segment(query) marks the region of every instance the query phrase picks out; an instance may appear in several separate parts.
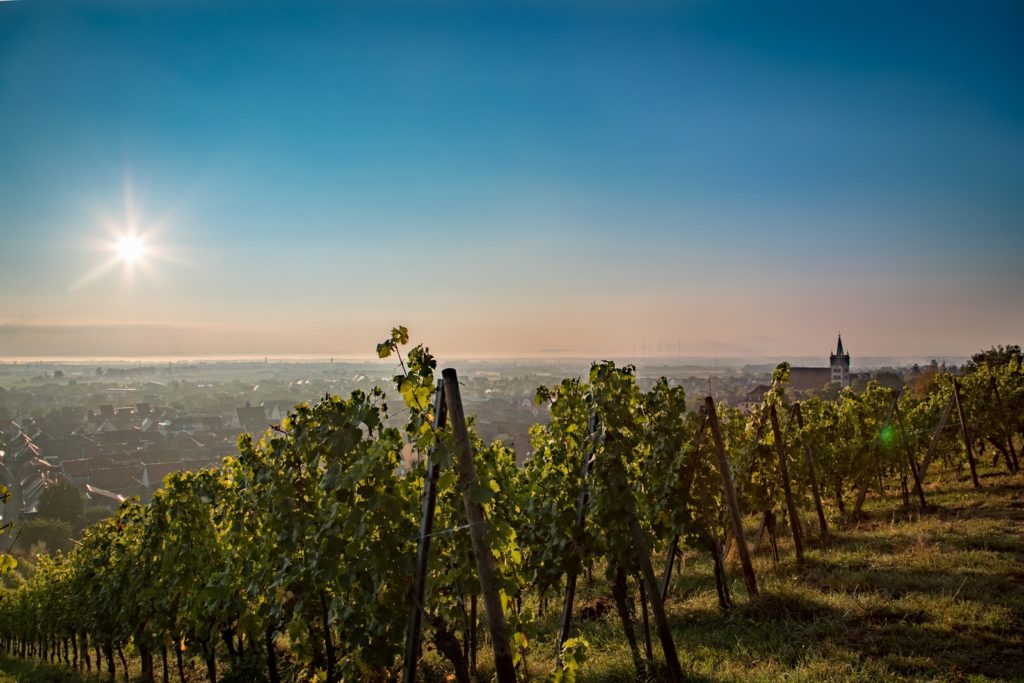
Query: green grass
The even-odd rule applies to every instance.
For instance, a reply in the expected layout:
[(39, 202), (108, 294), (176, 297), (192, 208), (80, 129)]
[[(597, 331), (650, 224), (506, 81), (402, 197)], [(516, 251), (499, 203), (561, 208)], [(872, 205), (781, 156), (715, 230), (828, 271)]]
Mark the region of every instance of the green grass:
[(89, 677), (70, 671), (62, 666), (33, 661), (26, 661), (0, 654), (0, 683), (83, 683), (87, 681), (91, 683), (107, 680), (96, 676)]

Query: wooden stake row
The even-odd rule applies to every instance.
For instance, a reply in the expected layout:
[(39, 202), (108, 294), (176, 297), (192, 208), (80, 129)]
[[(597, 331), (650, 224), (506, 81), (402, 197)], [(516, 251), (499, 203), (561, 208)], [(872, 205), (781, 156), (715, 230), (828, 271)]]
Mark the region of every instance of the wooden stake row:
[(769, 415), (775, 443), (776, 452), (779, 459), (779, 472), (782, 480), (785, 503), (787, 508), (791, 532), (793, 539), (797, 563), (802, 565), (804, 561), (802, 533), (799, 516), (792, 493), (786, 458), (786, 451), (779, 425), (775, 405), (770, 405)]
[(962, 437), (964, 441), (973, 483), (975, 489), (981, 488), (976, 469), (976, 465), (971, 444), (971, 439), (968, 430), (964, 411), (960, 397), (960, 386), (958, 380), (953, 377), (953, 395), (960, 423)]
[(737, 500), (733, 484), (730, 464), (727, 458), (717, 416), (716, 407), (712, 397), (708, 395), (705, 399), (706, 413), (716, 451), (718, 457), (720, 470), (723, 481), (723, 486), (731, 517), (733, 535), (736, 540), (748, 594), (752, 596), (757, 595), (757, 586)]
[(934, 432), (927, 451), (919, 469), (922, 484), (936, 452), (937, 445), (944, 431), (949, 418), (956, 403), (955, 397), (951, 396), (945, 407), (939, 422)]
[[(440, 431), (449, 421), (453, 432), (455, 447), (455, 464), (464, 506), (491, 638), (497, 680), (501, 683), (515, 683), (516, 677), (507, 625), (501, 603), (497, 571), (493, 555), (485, 542), (486, 522), (481, 505), (472, 499), (471, 490), (476, 478), (475, 468), (456, 371), (450, 368), (444, 370), (435, 395), (435, 429)], [(403, 679), (404, 683), (414, 683), (419, 655), (420, 635), (425, 583), (429, 560), (430, 537), (436, 505), (436, 485), (439, 469), (432, 449), (424, 491), (413, 590), (412, 612), (407, 632)]]
[[(664, 608), (664, 604), (652, 567), (649, 548), (640, 524), (632, 491), (626, 490), (619, 493), (625, 497), (629, 511), (628, 523), (634, 554), (640, 567), (645, 592), (650, 601), (651, 609), (668, 669), (668, 679), (674, 683), (682, 682), (683, 678), (681, 667)], [(577, 507), (576, 538), (582, 538), (585, 521), (585, 509), (588, 497), (587, 481), (592, 462), (596, 456), (598, 441), (596, 437), (599, 426), (598, 416), (594, 412), (590, 424), (594, 444), (584, 458), (581, 468), (581, 484)], [(560, 657), (562, 644), (567, 640), (570, 631), (577, 576), (576, 571), (570, 571), (568, 576), (562, 623), (557, 644), (556, 656)]]
[[(436, 486), (440, 471), (440, 464), (435, 456), (436, 441), (428, 456), (427, 473), (425, 478), (413, 587), (411, 614), (406, 636), (406, 647), (403, 672), (403, 683), (414, 683), (420, 648), (421, 627), (426, 576), (428, 571), (429, 552), (436, 506), (437, 492)], [(434, 428), (437, 433), (444, 430), (447, 420), (447, 410), (444, 398), (443, 381), (438, 379), (435, 395), (434, 408)]]
[[(682, 498), (688, 498), (699, 461), (705, 430), (708, 424), (706, 414), (702, 412), (700, 424), (696, 436), (694, 454), (691, 461), (684, 470), (684, 479), (682, 487)], [(671, 541), (666, 558), (666, 562), (662, 578), (661, 593), (663, 601), (667, 599), (669, 586), (679, 542), (679, 535), (675, 535)]]
[[(436, 429), (443, 430), (450, 418), (456, 444), (456, 465), (484, 599), (499, 683), (514, 683), (515, 675), (507, 629), (497, 587), (497, 573), (494, 560), (484, 541), (485, 522), (481, 505), (471, 502), (470, 485), (476, 478), (456, 372), (447, 368), (438, 384), (435, 400)], [(656, 582), (648, 548), (633, 501), (629, 523), (633, 549), (641, 569), (640, 585), (645, 612), (648, 598), (672, 682), (682, 680), (682, 673), (664, 607), (679, 540), (678, 536), (671, 542), (660, 587)], [(436, 484), (440, 468), (432, 451), (424, 488), (419, 540), (413, 589), (413, 608), (407, 633), (403, 682), (413, 683), (419, 654), (422, 606), (436, 502)], [(686, 470), (689, 476), (683, 487), (689, 491), (705, 428), (710, 428), (730, 516), (732, 536), (736, 541), (748, 595), (757, 596), (757, 586), (733, 481), (712, 396), (705, 399), (694, 464)], [(900, 425), (900, 436), (922, 508), (926, 505), (922, 484), (954, 406), (956, 407), (975, 488), (980, 488), (958, 381), (953, 377), (953, 395), (938, 423), (920, 467), (905, 436), (905, 427), (898, 406), (899, 391), (894, 390), (881, 430), (884, 434), (896, 417)], [(768, 411), (797, 561), (803, 563), (803, 535), (788, 472), (786, 448), (774, 404)], [(596, 441), (583, 458), (575, 528), (576, 539), (583, 538), (589, 474), (596, 454), (598, 419), (595, 413), (590, 420), (590, 432)], [(578, 573), (575, 569), (568, 572), (564, 605), (558, 640), (558, 657), (570, 633)], [(803, 450), (822, 538), (829, 535), (810, 446), (804, 443)], [(872, 474), (878, 469), (880, 438), (872, 445), (871, 465), (860, 483), (853, 516), (860, 514)], [(790, 416), (801, 430), (805, 426), (799, 402), (792, 406)], [(1007, 460), (1012, 472), (1017, 460), (1011, 436), (1008, 440), (1011, 455)], [(623, 493), (632, 498), (631, 490)]]
[[(814, 465), (813, 454), (810, 445), (805, 443), (804, 447), (805, 465), (807, 469), (810, 482), (817, 515), (822, 538), (828, 538), (829, 534), (827, 522), (825, 516), (818, 482)], [(804, 423), (799, 402), (793, 404), (792, 414), (796, 421), (798, 428), (802, 431), (804, 427)]]
[(865, 472), (859, 487), (858, 495), (856, 499), (852, 515), (854, 518), (858, 517), (866, 497), (871, 477), (877, 472), (879, 459), (878, 448), (881, 441), (881, 434), (885, 433), (891, 423), (894, 412), (898, 401), (899, 391), (894, 390), (891, 398), (889, 407), (878, 438), (872, 444), (872, 448), (869, 468)]
[[(598, 419), (595, 412), (591, 417), (589, 425), (589, 433), (594, 442), (584, 457), (581, 465), (580, 488), (577, 504), (576, 518), (574, 530), (574, 542), (580, 542), (583, 536), (585, 517), (585, 509), (588, 497), (587, 481), (590, 469), (596, 450), (596, 438), (598, 426)], [(578, 572), (572, 566), (567, 574), (566, 591), (560, 630), (556, 646), (556, 658), (560, 661), (562, 644), (568, 639), (571, 626), (573, 605), (575, 596)]]
[(906, 428), (897, 402), (895, 409), (895, 414), (897, 418), (900, 429), (900, 439), (906, 453), (909, 467), (915, 483), (915, 490), (919, 498), (920, 503), (920, 507), (923, 511), (927, 506), (922, 484), (919, 474), (915, 456), (914, 456), (910, 445), (906, 437)]

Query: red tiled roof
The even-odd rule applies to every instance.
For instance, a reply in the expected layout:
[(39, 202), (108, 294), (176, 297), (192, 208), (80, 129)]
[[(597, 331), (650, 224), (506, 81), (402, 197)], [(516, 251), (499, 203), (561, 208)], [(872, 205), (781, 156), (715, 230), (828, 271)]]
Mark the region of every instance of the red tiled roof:
[(122, 490), (139, 486), (142, 481), (142, 466), (131, 466), (92, 470), (89, 474), (89, 484), (96, 487), (116, 492)]
[(149, 487), (154, 488), (162, 486), (164, 479), (171, 473), (187, 468), (186, 464), (179, 461), (174, 462), (146, 463), (145, 466), (148, 478)]
[(90, 471), (94, 466), (94, 462), (87, 459), (76, 459), (72, 460), (64, 460), (61, 464), (62, 471), (67, 475), (73, 477), (84, 477), (88, 475)]

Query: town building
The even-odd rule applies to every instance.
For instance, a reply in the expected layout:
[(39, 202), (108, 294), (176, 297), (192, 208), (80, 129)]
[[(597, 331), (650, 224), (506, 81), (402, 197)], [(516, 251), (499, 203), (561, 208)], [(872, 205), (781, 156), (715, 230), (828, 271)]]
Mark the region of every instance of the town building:
[(831, 383), (836, 382), (842, 387), (849, 387), (853, 376), (850, 372), (850, 354), (844, 350), (843, 341), (839, 334), (836, 351), (830, 354), (828, 367), (790, 367), (790, 388), (800, 391), (823, 388)]

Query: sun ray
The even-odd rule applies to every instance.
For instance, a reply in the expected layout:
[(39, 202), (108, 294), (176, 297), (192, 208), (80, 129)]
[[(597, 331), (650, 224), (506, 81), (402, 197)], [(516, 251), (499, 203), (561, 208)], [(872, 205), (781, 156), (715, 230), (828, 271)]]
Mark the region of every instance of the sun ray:
[(68, 286), (68, 292), (74, 292), (97, 279), (106, 273), (118, 266), (121, 262), (119, 257), (113, 256)]
[(132, 286), (137, 275), (149, 279), (156, 274), (151, 266), (156, 262), (187, 264), (185, 256), (167, 245), (156, 242), (159, 235), (165, 232), (170, 219), (170, 212), (166, 212), (153, 221), (143, 224), (142, 208), (137, 202), (131, 181), (126, 177), (123, 189), (123, 216), (115, 217), (104, 211), (95, 211), (95, 218), (110, 236), (105, 240), (92, 239), (92, 250), (106, 253), (107, 257), (98, 265), (70, 284), (67, 291), (72, 292), (80, 289), (119, 267), (123, 272), (125, 285)]

